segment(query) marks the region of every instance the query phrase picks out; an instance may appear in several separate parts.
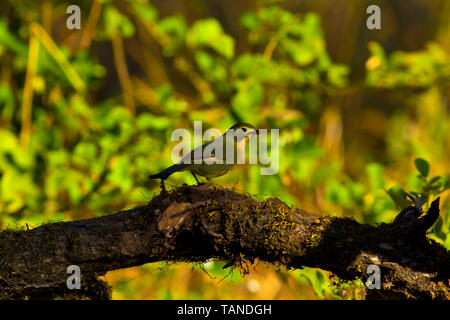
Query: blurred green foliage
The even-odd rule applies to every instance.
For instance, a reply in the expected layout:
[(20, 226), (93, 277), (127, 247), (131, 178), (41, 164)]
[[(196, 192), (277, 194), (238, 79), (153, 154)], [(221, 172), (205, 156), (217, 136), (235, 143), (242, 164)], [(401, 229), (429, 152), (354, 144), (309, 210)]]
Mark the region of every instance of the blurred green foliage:
[[(298, 14), (268, 2), (242, 13), (238, 19), (244, 45), (231, 35), (218, 19), (211, 17), (188, 19), (180, 13), (162, 16), (156, 6), (146, 1), (107, 1), (81, 2), (84, 25), (80, 31), (65, 28), (66, 5), (46, 1), (26, 7), (9, 5), (0, 23), (0, 227), (8, 228), (34, 227), (46, 222), (87, 218), (110, 213), (145, 202), (159, 191), (159, 181), (147, 181), (147, 176), (169, 166), (173, 143), (170, 139), (173, 130), (181, 127), (193, 130), (193, 120), (202, 120), (204, 130), (211, 127), (225, 129), (242, 120), (261, 128), (280, 128), (280, 170), (276, 176), (262, 176), (257, 166), (247, 166), (217, 180), (221, 183), (263, 197), (274, 196), (306, 210), (352, 217), (363, 223), (391, 222), (401, 207), (410, 205), (403, 191), (423, 196), (429, 202), (440, 194), (442, 213), (430, 236), (450, 249), (450, 207), (446, 191), (450, 186), (448, 167), (450, 156), (449, 109), (445, 99), (448, 94), (450, 69), (449, 54), (437, 43), (431, 43), (423, 50), (412, 52), (396, 51), (389, 55), (378, 42), (370, 42), (363, 88), (352, 83), (350, 66), (333, 62), (328, 53), (319, 15), (315, 13)], [(249, 282), (236, 271), (230, 277), (222, 262), (213, 261), (201, 267), (149, 265), (111, 273), (106, 277), (113, 283), (115, 298), (187, 299), (214, 298), (341, 298), (331, 288), (327, 273), (319, 270), (281, 271), (259, 270), (246, 290), (242, 289)], [(387, 110), (379, 100), (348, 110), (343, 107), (342, 96), (355, 94), (361, 96), (384, 93), (395, 107)], [(195, 181), (189, 174), (174, 174), (166, 184), (171, 187)], [(185, 278), (189, 271), (192, 286), (181, 289), (172, 284)], [(264, 287), (264, 281), (282, 286), (278, 293)], [(382, 148), (371, 148), (371, 134), (381, 141)], [(209, 280), (204, 271), (216, 278), (226, 277), (222, 284)], [(293, 280), (296, 290), (285, 289)], [(358, 120), (352, 125), (347, 119), (352, 116)], [(38, 50), (32, 50), (32, 43), (37, 40)], [(146, 283), (132, 277), (145, 277)], [(36, 71), (31, 73), (34, 60)], [(366, 136), (358, 134), (365, 129)]]

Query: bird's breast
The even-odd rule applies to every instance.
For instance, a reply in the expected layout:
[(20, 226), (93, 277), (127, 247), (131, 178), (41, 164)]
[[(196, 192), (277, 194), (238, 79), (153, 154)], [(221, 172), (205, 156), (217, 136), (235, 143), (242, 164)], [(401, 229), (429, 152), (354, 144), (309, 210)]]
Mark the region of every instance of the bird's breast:
[(191, 171), (192, 171), (197, 174), (204, 177), (211, 178), (221, 176), (227, 173), (233, 169), (234, 165), (235, 164), (203, 164), (201, 165), (192, 165), (192, 167)]

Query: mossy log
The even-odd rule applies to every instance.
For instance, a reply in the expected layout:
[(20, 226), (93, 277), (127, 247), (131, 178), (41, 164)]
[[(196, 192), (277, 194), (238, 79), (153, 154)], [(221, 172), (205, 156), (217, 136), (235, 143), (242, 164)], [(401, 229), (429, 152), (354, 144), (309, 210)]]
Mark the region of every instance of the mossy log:
[[(228, 261), (245, 272), (249, 263), (260, 261), (284, 266), (288, 268), (315, 267), (330, 271), (342, 280), (361, 279), (364, 283), (368, 276), (366, 272), (369, 265), (378, 265), (381, 272), (381, 289), (366, 289), (366, 298), (449, 299), (450, 254), (445, 248), (426, 237), (427, 230), (432, 226), (439, 215), (439, 198), (433, 202), (428, 212), (423, 214), (417, 207), (406, 207), (393, 222), (376, 225), (361, 224), (352, 219), (311, 214), (290, 206), (275, 198), (259, 201), (250, 195), (206, 184), (198, 186), (182, 186), (168, 192), (164, 190), (146, 205), (126, 211), (91, 219), (46, 224), (33, 229), (16, 231), (6, 230), (0, 233), (0, 299), (45, 299), (57, 297), (74, 298), (110, 299), (111, 291), (107, 283), (97, 278), (108, 271), (158, 261), (177, 261), (200, 262), (212, 259)], [(81, 271), (81, 288), (69, 290), (66, 284), (69, 275), (66, 268), (71, 265), (78, 265)]]

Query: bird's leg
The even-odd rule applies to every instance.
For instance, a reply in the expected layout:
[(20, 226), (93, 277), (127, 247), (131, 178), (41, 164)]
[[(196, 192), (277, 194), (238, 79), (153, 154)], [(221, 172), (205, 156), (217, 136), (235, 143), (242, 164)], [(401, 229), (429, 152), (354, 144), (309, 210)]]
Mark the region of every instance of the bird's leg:
[(161, 182), (160, 186), (162, 190), (162, 192), (166, 192), (165, 184), (164, 183), (164, 179), (161, 179)]
[(191, 171), (191, 172), (195, 179), (197, 183), (197, 185), (200, 185), (201, 184), (197, 177), (193, 171)]

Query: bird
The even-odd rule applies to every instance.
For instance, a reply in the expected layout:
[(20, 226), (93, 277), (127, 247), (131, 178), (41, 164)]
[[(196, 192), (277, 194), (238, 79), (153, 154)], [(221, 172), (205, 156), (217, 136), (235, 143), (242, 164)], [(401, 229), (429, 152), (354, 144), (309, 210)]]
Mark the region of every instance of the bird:
[[(176, 172), (186, 171), (190, 171), (199, 186), (201, 184), (196, 175), (204, 177), (210, 182), (212, 178), (224, 175), (230, 171), (235, 167), (238, 152), (244, 152), (246, 144), (251, 136), (260, 133), (251, 124), (240, 122), (231, 127), (220, 137), (194, 149), (183, 157), (179, 162), (167, 168), (156, 174), (149, 176), (149, 179), (160, 179), (162, 189), (164, 189), (164, 181), (171, 175)], [(234, 158), (232, 163), (227, 163), (226, 150), (226, 141), (227, 133), (234, 133), (233, 144), (234, 142)], [(214, 154), (219, 148), (223, 148), (222, 156)], [(204, 153), (206, 147), (210, 150), (214, 150), (209, 155)], [(193, 161), (200, 160), (197, 155), (201, 155), (201, 163), (196, 163)]]

